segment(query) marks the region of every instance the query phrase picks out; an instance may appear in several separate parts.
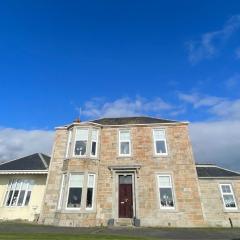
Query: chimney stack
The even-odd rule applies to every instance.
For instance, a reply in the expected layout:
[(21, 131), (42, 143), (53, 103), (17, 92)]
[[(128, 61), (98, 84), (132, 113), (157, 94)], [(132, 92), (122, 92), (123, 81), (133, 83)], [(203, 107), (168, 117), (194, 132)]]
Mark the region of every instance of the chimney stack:
[(80, 123), (81, 121), (79, 117), (77, 118), (72, 122), (76, 123)]

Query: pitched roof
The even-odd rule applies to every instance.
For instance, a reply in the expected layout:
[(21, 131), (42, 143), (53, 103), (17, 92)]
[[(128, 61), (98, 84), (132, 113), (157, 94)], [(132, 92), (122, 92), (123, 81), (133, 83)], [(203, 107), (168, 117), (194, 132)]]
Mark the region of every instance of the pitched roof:
[(179, 123), (176, 121), (156, 118), (143, 116), (139, 116), (137, 117), (128, 117), (110, 118), (103, 118), (95, 120), (90, 121), (90, 122), (97, 123), (103, 125), (117, 125), (134, 124), (145, 124), (162, 123)]
[(199, 178), (225, 178), (240, 177), (240, 173), (223, 168), (220, 167), (212, 164), (197, 164), (196, 167), (197, 173)]
[(50, 162), (50, 157), (44, 154), (40, 153), (36, 153), (34, 154), (20, 158), (6, 162), (0, 164), (0, 170), (1, 172), (6, 171), (41, 171), (48, 170), (48, 169)]

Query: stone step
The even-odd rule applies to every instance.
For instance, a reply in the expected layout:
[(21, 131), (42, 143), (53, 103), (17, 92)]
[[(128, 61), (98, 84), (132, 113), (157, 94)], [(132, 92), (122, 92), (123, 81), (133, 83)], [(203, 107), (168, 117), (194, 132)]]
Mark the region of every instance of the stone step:
[(126, 227), (129, 226), (133, 226), (133, 219), (131, 218), (118, 218), (120, 219), (116, 219), (115, 224), (115, 226), (122, 226)]

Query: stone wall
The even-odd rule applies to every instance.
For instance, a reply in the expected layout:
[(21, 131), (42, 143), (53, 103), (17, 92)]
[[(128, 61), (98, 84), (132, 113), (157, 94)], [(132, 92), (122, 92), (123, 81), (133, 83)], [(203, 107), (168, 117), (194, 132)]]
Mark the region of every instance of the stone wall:
[[(116, 219), (118, 214), (117, 209), (117, 195), (118, 187), (116, 183), (116, 173), (109, 170), (109, 166), (124, 166), (141, 165), (138, 174), (135, 170), (135, 209), (136, 217), (140, 219), (142, 226), (161, 226), (184, 227), (196, 227), (205, 226), (202, 211), (199, 193), (199, 189), (196, 170), (192, 153), (192, 149), (188, 134), (188, 126), (185, 124), (167, 125), (160, 125), (155, 127), (161, 127), (166, 129), (166, 134), (168, 150), (168, 156), (160, 157), (154, 155), (152, 129), (152, 125), (136, 126), (128, 127), (131, 131), (132, 145), (132, 156), (128, 157), (118, 157), (118, 127), (102, 127), (101, 132), (99, 158), (95, 160), (89, 159), (73, 159), (65, 160), (65, 155), (67, 140), (67, 129), (58, 129), (56, 133), (56, 139), (48, 179), (45, 197), (40, 222), (46, 224), (50, 224), (72, 226), (85, 226), (106, 225), (109, 219)], [(87, 212), (83, 209), (72, 212), (64, 210), (57, 211), (57, 205), (59, 196), (62, 172), (75, 172), (91, 172), (96, 174), (97, 184), (95, 198), (95, 206), (93, 211)], [(157, 183), (157, 174), (169, 174), (172, 176), (176, 207), (174, 210), (160, 209), (159, 194)]]
[(240, 180), (231, 180), (211, 179), (199, 179), (200, 190), (201, 194), (201, 199), (203, 207), (206, 222), (209, 226), (214, 227), (231, 227), (229, 218), (231, 218), (234, 227), (240, 227), (240, 213), (239, 208), (236, 210), (226, 210), (223, 203), (219, 185), (223, 183), (232, 184), (233, 191), (235, 196), (238, 208), (240, 205)]

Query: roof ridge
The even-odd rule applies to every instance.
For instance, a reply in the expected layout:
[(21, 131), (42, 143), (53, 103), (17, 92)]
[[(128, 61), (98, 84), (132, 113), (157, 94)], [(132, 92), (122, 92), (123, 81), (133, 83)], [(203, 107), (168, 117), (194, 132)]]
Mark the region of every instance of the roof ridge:
[(48, 166), (42, 154), (43, 153), (38, 153), (39, 156), (42, 162), (46, 169), (48, 169)]

